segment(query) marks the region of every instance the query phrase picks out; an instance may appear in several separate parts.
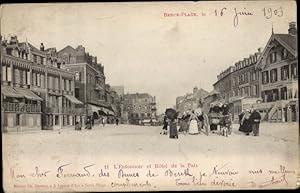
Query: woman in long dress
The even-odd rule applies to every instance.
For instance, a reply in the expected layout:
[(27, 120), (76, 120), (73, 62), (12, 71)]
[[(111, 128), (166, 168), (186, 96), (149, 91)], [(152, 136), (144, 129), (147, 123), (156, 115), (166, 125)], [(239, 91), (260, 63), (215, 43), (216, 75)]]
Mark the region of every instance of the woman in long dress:
[(176, 119), (172, 119), (174, 120), (170, 120), (169, 125), (170, 129), (170, 133), (169, 138), (178, 138), (177, 124)]
[(194, 112), (193, 110), (192, 113), (190, 117), (189, 133), (190, 134), (197, 134), (199, 133), (198, 128), (198, 120), (197, 116)]
[(239, 130), (242, 132), (243, 132), (247, 135), (252, 132), (252, 127), (250, 119), (251, 114), (249, 110), (246, 110), (246, 111), (242, 118), (241, 122), (241, 126)]

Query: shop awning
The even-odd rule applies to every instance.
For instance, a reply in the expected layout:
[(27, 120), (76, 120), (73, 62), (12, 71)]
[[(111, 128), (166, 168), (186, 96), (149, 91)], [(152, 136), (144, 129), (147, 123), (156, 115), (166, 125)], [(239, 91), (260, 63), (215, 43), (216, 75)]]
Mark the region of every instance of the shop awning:
[(13, 88), (9, 86), (1, 85), (1, 93), (3, 96), (15, 98), (24, 98), (24, 95), (18, 92)]
[(76, 104), (84, 104), (82, 102), (75, 97), (71, 95), (64, 95), (65, 97), (73, 103)]
[(15, 87), (14, 89), (18, 92), (23, 94), (26, 99), (31, 100), (38, 101), (42, 101), (44, 100), (30, 90), (25, 88), (21, 88)]

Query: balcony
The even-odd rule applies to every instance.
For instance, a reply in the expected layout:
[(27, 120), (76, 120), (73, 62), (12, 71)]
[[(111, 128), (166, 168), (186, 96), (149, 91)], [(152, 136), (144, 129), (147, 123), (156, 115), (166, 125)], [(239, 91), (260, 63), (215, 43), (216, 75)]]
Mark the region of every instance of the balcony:
[(85, 113), (85, 108), (63, 108), (62, 111), (63, 114), (80, 115), (86, 114)]
[(33, 104), (25, 104), (15, 103), (11, 103), (3, 102), (2, 105), (2, 109), (4, 112), (8, 112), (25, 113), (40, 113), (41, 111), (41, 105)]
[(59, 113), (59, 108), (53, 107), (46, 107), (45, 109), (45, 113)]

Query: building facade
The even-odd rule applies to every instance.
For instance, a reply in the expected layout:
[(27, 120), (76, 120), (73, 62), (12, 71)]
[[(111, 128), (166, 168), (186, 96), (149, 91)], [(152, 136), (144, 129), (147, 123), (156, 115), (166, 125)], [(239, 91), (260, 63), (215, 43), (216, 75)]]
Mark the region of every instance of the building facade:
[(183, 96), (180, 96), (176, 98), (176, 105), (175, 107), (178, 112), (180, 117), (182, 113), (187, 111), (191, 111), (194, 110), (199, 107), (202, 107), (204, 103), (204, 98), (208, 96), (209, 94), (207, 91), (201, 88), (199, 90), (196, 86), (195, 88), (194, 86), (193, 93), (189, 93)]
[(295, 22), (291, 22), (289, 25), (289, 29), (287, 34), (272, 34), (262, 53), (260, 47), (257, 52), (242, 60), (237, 62), (219, 75), (218, 80), (214, 85), (215, 95), (219, 95), (213, 101), (212, 97), (207, 97), (206, 103), (210, 102), (211, 103), (225, 102), (229, 103), (232, 118), (237, 121), (239, 115), (243, 109), (256, 108), (262, 116), (262, 120), (269, 121), (295, 121), (299, 120), (298, 93), (298, 72), (297, 49), (297, 31)]
[(107, 88), (107, 85), (105, 83), (104, 66), (100, 63), (97, 62), (97, 58), (89, 54), (81, 44), (76, 49), (70, 46), (64, 48), (58, 52), (58, 55), (64, 62), (63, 68), (66, 70), (75, 74), (75, 86), (74, 90), (76, 98), (83, 102), (84, 106), (84, 117), (83, 124), (87, 118), (91, 118), (93, 120), (98, 120), (102, 117), (114, 116), (114, 112), (111, 108), (110, 92)]
[(267, 119), (270, 121), (299, 121), (298, 88), (298, 69), (297, 46), (297, 30), (295, 22), (290, 22), (287, 34), (272, 34), (257, 64), (257, 70), (261, 70), (261, 77), (260, 81), (261, 87), (261, 96), (264, 104), (269, 104), (271, 107), (268, 112)]
[(62, 69), (62, 63), (57, 57), (55, 48), (45, 50), (44, 46), (42, 43), (39, 50), (28, 42), (19, 42), (16, 36), (12, 36), (9, 42), (1, 39), (1, 81), (2, 123), (3, 131), (17, 131), (37, 129), (58, 129), (64, 126), (74, 125), (75, 120), (77, 115), (80, 115), (80, 111), (75, 111), (75, 104), (82, 104), (74, 96), (74, 74)]
[(146, 93), (137, 93), (133, 94), (125, 94), (124, 97), (124, 110), (128, 116), (128, 123), (131, 124), (143, 124), (146, 122), (157, 122), (157, 114), (156, 101), (155, 96), (151, 96), (150, 94)]

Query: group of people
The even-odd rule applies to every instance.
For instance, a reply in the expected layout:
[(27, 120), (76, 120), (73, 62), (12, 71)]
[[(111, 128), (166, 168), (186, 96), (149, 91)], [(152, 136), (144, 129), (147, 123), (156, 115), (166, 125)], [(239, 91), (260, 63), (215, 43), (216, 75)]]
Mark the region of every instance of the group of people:
[(249, 135), (252, 131), (254, 136), (259, 136), (259, 127), (261, 119), (261, 117), (260, 113), (253, 108), (251, 109), (249, 109), (243, 110), (239, 116), (239, 123), (240, 125), (239, 130), (247, 135)]
[[(198, 111), (184, 112), (181, 118), (172, 119), (168, 119), (166, 115), (164, 117), (163, 126), (161, 134), (166, 135), (167, 135), (168, 125), (169, 127), (169, 138), (178, 138), (178, 132), (182, 132), (183, 134), (187, 134), (187, 133), (192, 135), (199, 134), (201, 131), (202, 126), (203, 128), (203, 122), (204, 120), (203, 115), (201, 109), (196, 110)], [(179, 130), (177, 130), (177, 123), (179, 126)]]
[[(90, 117), (87, 117), (85, 124), (85, 129), (90, 130), (91, 130), (95, 123), (95, 121), (92, 117), (88, 116)], [(98, 118), (99, 126), (102, 125), (104, 128), (105, 126), (105, 124), (109, 122), (108, 121), (106, 117), (101, 117), (99, 120)], [(75, 124), (75, 130), (81, 130), (81, 126), (82, 127), (80, 122), (76, 121)], [(116, 122), (117, 127), (119, 124), (119, 120), (117, 117)]]

